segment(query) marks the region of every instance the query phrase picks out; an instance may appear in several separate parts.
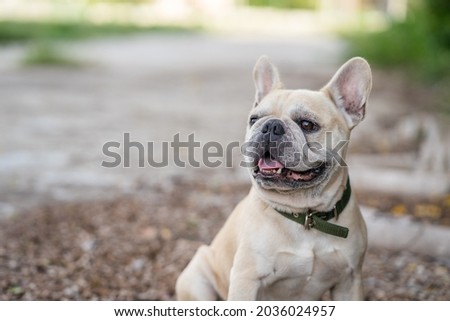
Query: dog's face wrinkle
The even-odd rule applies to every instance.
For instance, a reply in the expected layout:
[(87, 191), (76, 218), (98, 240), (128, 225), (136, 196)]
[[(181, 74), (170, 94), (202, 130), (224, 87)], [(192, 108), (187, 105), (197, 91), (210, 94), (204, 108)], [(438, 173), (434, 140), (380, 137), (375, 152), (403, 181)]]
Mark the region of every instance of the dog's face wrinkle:
[[(327, 159), (327, 152), (310, 152), (309, 147), (315, 143), (315, 139), (322, 134), (318, 132), (310, 134), (305, 134), (300, 128), (296, 122), (286, 117), (281, 118), (266, 116), (258, 120), (248, 131), (249, 136), (247, 142), (251, 143), (252, 147), (256, 148), (253, 155), (258, 157), (252, 160), (252, 168), (256, 167), (260, 159), (267, 156), (267, 151), (269, 150), (270, 157), (280, 162), (286, 169), (294, 171), (304, 172), (325, 163)], [(278, 179), (273, 179), (265, 177), (258, 177), (254, 178), (260, 187), (267, 189), (273, 189), (283, 193), (304, 188), (308, 188), (321, 183), (327, 177), (326, 173), (327, 169), (320, 173), (319, 177), (314, 177), (309, 181), (301, 181), (282, 179), (284, 177), (278, 177)], [(265, 124), (273, 119), (277, 119), (282, 121), (285, 133), (279, 141), (266, 142), (267, 137), (262, 133), (262, 129)], [(316, 159), (315, 161), (305, 168), (307, 162), (308, 152), (312, 153)]]
[[(290, 101), (286, 104), (286, 99), (275, 97), (272, 102), (266, 97), (261, 103), (257, 111), (253, 110), (250, 114), (260, 117), (253, 126), (249, 127), (247, 131), (247, 142), (255, 143), (258, 147), (255, 154), (258, 158), (252, 160), (253, 168), (257, 166), (260, 158), (267, 157), (266, 148), (262, 145), (264, 141), (261, 131), (265, 123), (271, 119), (277, 119), (282, 121), (285, 133), (278, 141), (273, 142), (274, 152), (270, 156), (281, 163), (286, 168), (297, 173), (303, 173), (313, 169), (318, 171), (319, 176), (312, 175), (310, 179), (295, 181), (273, 179), (269, 177), (252, 177), (258, 188), (275, 191), (283, 195), (302, 190), (309, 189), (316, 191), (321, 191), (320, 185), (325, 185), (331, 178), (335, 172), (335, 166), (345, 164), (345, 162), (335, 162), (333, 155), (333, 147), (327, 145), (328, 133), (332, 133), (332, 142), (348, 139), (349, 131), (343, 129), (341, 120), (338, 116), (338, 111), (326, 95), (314, 94), (309, 97), (307, 91), (305, 101)], [(305, 119), (313, 122), (319, 127), (317, 131), (309, 132), (303, 131), (297, 122), (301, 119)], [(346, 146), (337, 151), (341, 160), (345, 154)], [(288, 97), (295, 98), (299, 93), (294, 91), (289, 93)], [(325, 163), (325, 170), (319, 171), (317, 167)], [(315, 196), (321, 193), (308, 193)], [(285, 107), (280, 103), (285, 103)]]

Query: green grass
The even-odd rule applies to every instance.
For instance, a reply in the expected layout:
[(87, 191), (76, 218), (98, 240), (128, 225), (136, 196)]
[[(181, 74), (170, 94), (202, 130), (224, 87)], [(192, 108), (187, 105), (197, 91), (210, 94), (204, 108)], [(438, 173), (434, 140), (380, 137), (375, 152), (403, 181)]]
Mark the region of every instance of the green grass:
[(46, 40), (40, 40), (32, 43), (25, 56), (22, 62), (24, 65), (33, 66), (37, 65), (54, 66), (79, 67), (82, 66), (82, 62), (75, 59), (61, 49), (54, 43), (50, 41)]
[(348, 55), (353, 56), (357, 55), (366, 57), (372, 63), (381, 67), (394, 68), (400, 68), (408, 71), (413, 75), (429, 83), (439, 82), (442, 79), (450, 77), (450, 43), (448, 43), (448, 34), (440, 33), (442, 28), (434, 26), (436, 20), (433, 15), (422, 7), (411, 9), (406, 20), (401, 22), (394, 22), (389, 29), (381, 32), (369, 33), (362, 32), (345, 36), (350, 43), (350, 49)]
[(156, 26), (142, 27), (131, 25), (109, 24), (98, 25), (85, 22), (68, 22), (48, 21), (42, 22), (0, 21), (0, 44), (5, 43), (21, 41), (26, 41), (38, 39), (68, 40), (88, 38), (93, 37), (106, 36), (146, 32), (195, 32), (201, 29), (198, 27), (164, 26)]
[(249, 6), (258, 7), (270, 7), (280, 9), (315, 9), (317, 6), (317, 1), (313, 0), (248, 0), (247, 3)]
[(82, 39), (96, 37), (101, 37), (119, 35), (126, 35), (135, 33), (154, 32), (165, 33), (196, 32), (200, 31), (200, 27), (164, 26), (156, 26), (142, 27), (131, 25), (109, 24), (98, 25), (85, 22), (65, 22), (51, 21), (39, 22), (17, 21), (0, 21), (0, 44), (5, 44), (15, 42), (29, 42), (30, 46), (22, 62), (25, 65), (43, 65), (79, 67), (83, 65), (83, 63), (75, 59), (61, 49), (57, 44), (58, 42)]
[(364, 56), (372, 65), (383, 68), (401, 70), (405, 72), (408, 80), (418, 82), (431, 90), (436, 101), (431, 103), (437, 109), (450, 114), (448, 87), (450, 83), (450, 2), (446, 0), (429, 0), (425, 1), (416, 1), (410, 9), (406, 20), (393, 23), (387, 30), (373, 33), (361, 32), (345, 36), (350, 45), (348, 56)]

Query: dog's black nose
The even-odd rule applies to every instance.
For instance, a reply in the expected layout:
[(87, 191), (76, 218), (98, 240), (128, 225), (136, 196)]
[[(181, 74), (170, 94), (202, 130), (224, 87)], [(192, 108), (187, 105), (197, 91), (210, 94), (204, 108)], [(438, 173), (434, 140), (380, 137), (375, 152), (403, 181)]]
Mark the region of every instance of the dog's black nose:
[(281, 120), (275, 119), (271, 119), (266, 122), (263, 126), (261, 130), (261, 132), (265, 135), (266, 135), (270, 136), (271, 140), (276, 140), (278, 139), (285, 134), (285, 132), (283, 124)]

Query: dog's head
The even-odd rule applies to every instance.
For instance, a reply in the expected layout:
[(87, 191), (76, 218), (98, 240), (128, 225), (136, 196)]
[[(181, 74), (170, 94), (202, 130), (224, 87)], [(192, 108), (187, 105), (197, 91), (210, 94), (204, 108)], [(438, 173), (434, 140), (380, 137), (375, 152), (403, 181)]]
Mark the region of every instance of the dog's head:
[(244, 152), (246, 163), (250, 170), (253, 183), (263, 197), (276, 203), (286, 204), (287, 200), (279, 195), (301, 194), (302, 197), (316, 197), (321, 194), (328, 184), (345, 164), (346, 143), (350, 136), (350, 131), (364, 118), (366, 105), (371, 88), (371, 71), (367, 62), (361, 58), (354, 58), (345, 63), (336, 73), (325, 87), (318, 91), (284, 89), (275, 66), (270, 63), (267, 57), (263, 56), (256, 63), (253, 74), (256, 91), (254, 106), (249, 115)]

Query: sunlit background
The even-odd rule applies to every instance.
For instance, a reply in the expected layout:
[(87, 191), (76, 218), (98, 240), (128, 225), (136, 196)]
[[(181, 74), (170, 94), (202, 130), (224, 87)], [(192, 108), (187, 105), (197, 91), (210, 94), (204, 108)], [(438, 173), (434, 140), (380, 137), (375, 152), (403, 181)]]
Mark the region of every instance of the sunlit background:
[[(254, 95), (252, 68), (258, 57), (266, 53), (277, 67), (287, 88), (321, 89), (345, 60), (353, 56), (364, 56), (373, 68), (373, 88), (367, 109), (367, 117), (352, 133), (348, 159), (352, 184), (365, 211), (389, 219), (411, 222), (416, 229), (438, 228), (436, 243), (412, 242), (420, 236), (396, 230), (378, 238), (369, 223), (370, 265), (376, 272), (367, 267), (367, 299), (450, 299), (450, 253), (448, 248), (450, 211), (450, 1), (443, 0), (139, 0), (0, 0), (0, 299), (173, 299), (173, 281), (200, 242), (209, 242), (235, 205), (248, 191), (250, 184), (247, 171), (239, 166), (241, 156), (238, 150), (229, 155), (232, 165), (212, 168), (177, 167), (169, 154), (169, 167), (155, 168), (145, 162), (150, 157), (161, 161), (164, 150), (162, 142), (170, 142), (178, 132), (185, 142), (191, 133), (199, 143), (218, 142), (224, 147), (233, 142), (243, 142), (247, 118)], [(103, 144), (113, 141), (121, 144), (116, 151), (124, 156), (124, 134), (145, 146), (144, 154), (132, 147), (130, 167), (104, 168)], [(189, 151), (181, 149), (181, 155), (187, 161)], [(194, 155), (201, 162), (202, 152), (199, 148)], [(380, 248), (398, 252), (378, 252)], [(392, 258), (392, 266), (382, 263)]]

